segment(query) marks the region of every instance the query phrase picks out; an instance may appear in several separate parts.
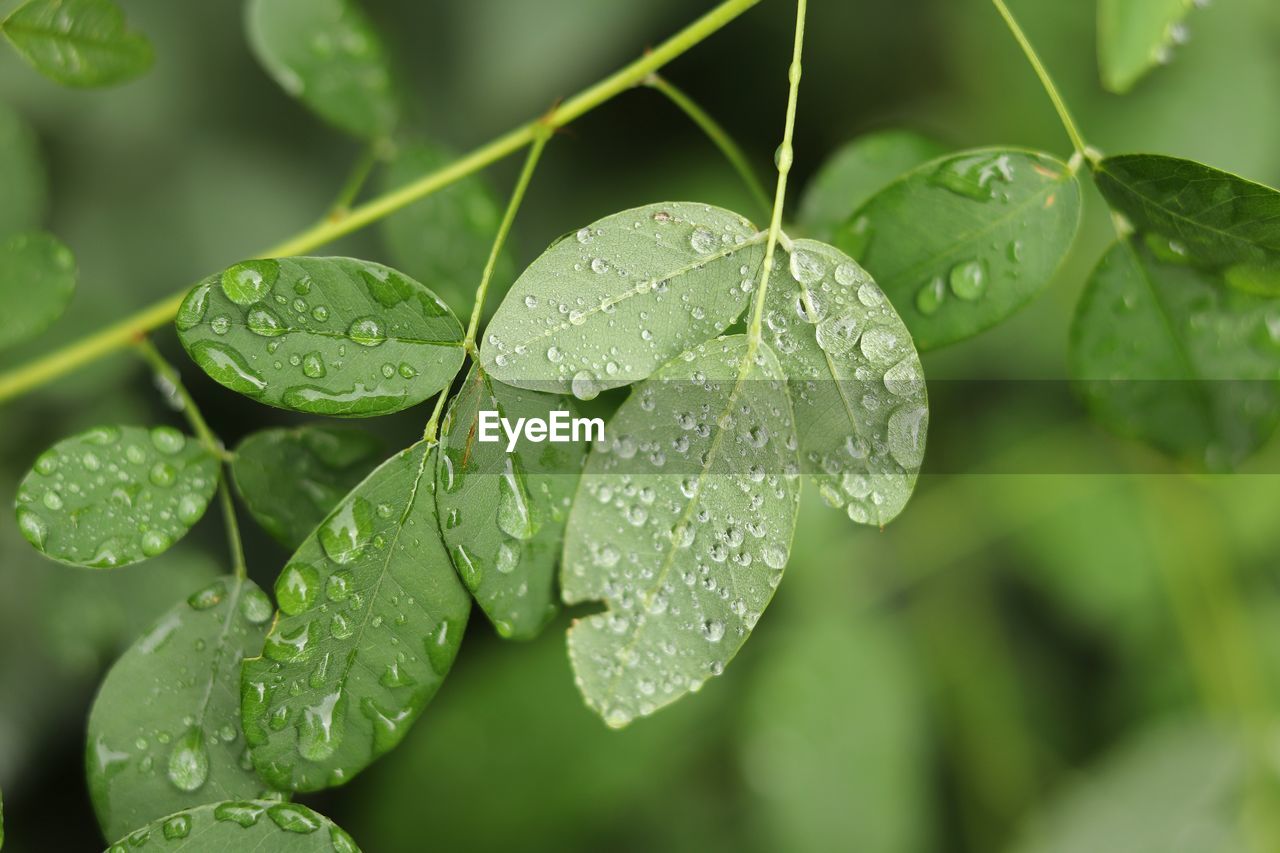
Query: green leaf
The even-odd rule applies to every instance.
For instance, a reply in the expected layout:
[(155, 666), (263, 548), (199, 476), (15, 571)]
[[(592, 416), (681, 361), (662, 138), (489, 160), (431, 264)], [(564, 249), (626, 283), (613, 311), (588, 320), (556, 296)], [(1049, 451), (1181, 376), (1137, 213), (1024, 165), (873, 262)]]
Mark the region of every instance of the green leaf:
[(0, 29), (25, 59), (42, 74), (63, 85), (73, 87), (99, 87), (123, 83), (147, 73), (154, 61), (154, 52), (148, 40), (142, 35), (127, 29), (124, 13), (113, 0), (30, 0), (17, 9), (0, 25)]
[(176, 605), (130, 648), (110, 670), (96, 698), (89, 718), (86, 763), (89, 787), (100, 825), (106, 838), (117, 838), (150, 821), (202, 803), (261, 795), (266, 787), (249, 766), (240, 724), (240, 661), (260, 650), (275, 609), (265, 594), (250, 581), (225, 576)]
[(504, 386), (475, 365), (444, 418), (438, 463), (436, 499), (443, 537), (458, 573), (501, 636), (514, 639), (532, 639), (556, 613), (554, 572), (558, 563), (566, 520), (585, 455), (585, 440), (566, 443), (534, 443), (524, 439), (509, 453), (505, 433), (499, 442), (478, 441), (480, 411), (494, 411), (513, 422), (518, 418), (549, 419), (552, 411), (566, 412), (569, 419), (578, 415), (568, 398)]
[(676, 355), (722, 332), (738, 317), (749, 301), (763, 257), (765, 235), (739, 215), (713, 206), (680, 202), (650, 205), (613, 214), (559, 240), (528, 267), (511, 288), (486, 331), (480, 356), (486, 370), (500, 382), (536, 390), (568, 392), (589, 400), (603, 390), (643, 380)]
[(385, 266), (346, 258), (295, 258), (245, 261), (205, 280), (188, 295), (175, 320), (182, 344), (198, 365), (220, 384), (269, 405), (314, 414), (344, 417), (372, 417), (403, 410), (431, 397), (450, 383), (463, 363), (463, 328), (451, 311), (429, 289)]
[(1157, 65), (1166, 64), (1170, 59), (1173, 48), (1187, 39), (1184, 20), (1196, 0), (1098, 0), (1098, 53), (1099, 67), (1104, 85), (1111, 92), (1122, 94), (1130, 90), (1138, 80)]
[(562, 584), (566, 604), (603, 600), (609, 610), (575, 622), (569, 633), (569, 655), (586, 702), (615, 728), (667, 705), (721, 672), (746, 639), (772, 597), (787, 561), (798, 507), (799, 486), (794, 426), (781, 368), (766, 344), (753, 354), (745, 336), (729, 336), (706, 343), (665, 365), (621, 406), (606, 430), (607, 443), (591, 451), (567, 526)]
[(47, 204), (47, 182), (36, 135), (18, 113), (0, 103), (0, 186), (5, 188), (0, 195), (0, 237), (37, 226), (43, 217)]
[(1280, 298), (1252, 296), (1224, 286), (1220, 278), (1184, 263), (1161, 261), (1147, 248), (1130, 239), (1116, 244), (1099, 263), (1078, 304), (1071, 334), (1070, 367), (1094, 415), (1118, 433), (1142, 439), (1175, 456), (1191, 458), (1213, 469), (1231, 468), (1256, 448), (1272, 433), (1280, 413)]
[[(416, 279), (427, 283), (456, 311), (469, 312), (503, 213), (484, 181), (476, 176), (468, 176), (386, 218), (383, 224), (383, 235), (394, 264)], [(453, 153), (438, 145), (419, 142), (401, 147), (383, 174), (383, 190), (390, 192), (455, 161)], [(493, 278), (493, 285), (503, 293), (514, 278), (514, 266), (506, 250), (499, 255)]]
[(20, 484), (16, 501), (18, 526), (27, 540), (42, 554), (65, 563), (96, 568), (115, 568), (160, 555), (184, 535), (203, 515), (219, 481), (218, 460), (194, 440), (169, 427), (101, 426), (62, 441), (43, 453)]
[(297, 429), (267, 429), (248, 436), (236, 449), (231, 468), (236, 487), (250, 512), (263, 528), (286, 547), (296, 550), (324, 518), (384, 458), (382, 442), (364, 431), (320, 426), (305, 426)]
[(245, 661), (243, 676), (243, 721), (257, 771), (276, 788), (306, 792), (345, 783), (400, 741), (447, 675), (461, 643), (471, 600), (459, 581), (440, 537), (433, 492), (434, 449), (423, 441), (384, 463), (353, 491), (296, 552), (276, 582), (276, 594), (281, 613), (266, 641), (263, 657)]
[(828, 158), (808, 184), (799, 205), (798, 224), (819, 239), (830, 240), (836, 229), (871, 197), (900, 175), (946, 153), (947, 147), (928, 137), (909, 130), (891, 129), (867, 134), (844, 145)]
[(231, 800), (192, 808), (149, 823), (111, 846), (105, 853), (128, 853), (147, 844), (149, 849), (195, 851), (202, 853), (243, 853), (247, 851), (270, 851), (274, 853), (359, 853), (359, 848), (347, 833), (327, 818), (303, 805), (272, 800)]
[(0, 307), (3, 311), (4, 321), (0, 326), (0, 348), (23, 342), (39, 334), (63, 314), (74, 292), (77, 275), (74, 257), (68, 248), (51, 235), (41, 232), (17, 233), (5, 239), (0, 238)]
[(922, 367), (906, 327), (871, 277), (848, 256), (826, 244), (808, 240), (796, 240), (786, 268), (774, 274), (766, 300), (766, 339), (771, 343), (788, 382), (805, 473), (813, 475), (827, 504), (844, 510), (856, 522), (882, 526), (899, 514), (911, 495), (924, 454), (928, 422), (928, 407)]
[(246, 10), (248, 38), (258, 61), (288, 94), (299, 99), (321, 118), (340, 129), (362, 138), (385, 137), (392, 131), (399, 117), (399, 105), (393, 85), (388, 55), (380, 36), (355, 0), (250, 0)]
[(869, 270), (897, 308), (920, 350), (928, 350), (972, 336), (996, 324), (1030, 301), (1048, 283), (1068, 252), (1080, 221), (1080, 187), (1066, 165), (1042, 153), (996, 148), (961, 152), (920, 166), (886, 187), (863, 206), (838, 233), (835, 244)]
[(1195, 162), (1161, 155), (1126, 155), (1104, 159), (1096, 168), (1095, 176), (1099, 190), (1113, 207), (1124, 214), (1139, 232), (1158, 235), (1168, 241), (1169, 254), (1189, 256), (1194, 262), (1214, 268), (1236, 268), (1241, 275), (1254, 278), (1260, 272), (1269, 272), (1273, 290), (1280, 290), (1280, 191)]

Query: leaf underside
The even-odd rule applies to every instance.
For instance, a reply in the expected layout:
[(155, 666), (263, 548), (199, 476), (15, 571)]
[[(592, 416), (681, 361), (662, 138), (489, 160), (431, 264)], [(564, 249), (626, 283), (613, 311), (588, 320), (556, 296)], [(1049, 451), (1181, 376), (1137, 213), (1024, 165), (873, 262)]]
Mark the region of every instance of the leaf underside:
[(41, 73), (59, 83), (73, 87), (94, 87), (120, 84), (140, 76), (150, 69), (154, 61), (154, 52), (148, 40), (142, 35), (127, 29), (123, 11), (111, 0), (31, 0), (18, 8), (1, 24), (0, 28), (25, 59)]

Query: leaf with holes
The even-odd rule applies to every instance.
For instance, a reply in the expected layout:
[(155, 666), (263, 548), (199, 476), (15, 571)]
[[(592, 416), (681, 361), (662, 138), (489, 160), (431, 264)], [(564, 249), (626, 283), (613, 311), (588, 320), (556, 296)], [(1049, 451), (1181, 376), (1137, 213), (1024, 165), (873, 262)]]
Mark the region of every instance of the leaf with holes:
[[(0, 186), (5, 188), (0, 195), (0, 238), (21, 230), (37, 226), (42, 219), (47, 205), (48, 187), (36, 135), (17, 113), (0, 103)], [(5, 282), (0, 277), (0, 286)]]
[(0, 348), (11, 346), (25, 341), (41, 333), (60, 317), (66, 309), (75, 290), (77, 275), (75, 260), (69, 249), (51, 235), (41, 232), (26, 232), (0, 239), (0, 307), (3, 311), (5, 321), (0, 326)]
[(1175, 47), (1186, 40), (1187, 32), (1184, 21), (1197, 0), (1098, 0), (1098, 59), (1102, 80), (1107, 89), (1118, 94), (1126, 93), (1148, 72), (1157, 66), (1168, 62)]
[(128, 30), (123, 12), (113, 0), (29, 0), (0, 24), (0, 29), (24, 58), (41, 73), (60, 84), (73, 87), (94, 87), (115, 85), (137, 78), (149, 70), (154, 62), (154, 51), (144, 35)]
[(130, 833), (108, 849), (105, 853), (127, 853), (145, 845), (158, 850), (198, 850), (202, 853), (239, 853), (270, 850), (274, 853), (359, 853), (359, 849), (350, 835), (324, 816), (303, 805), (272, 800), (230, 800), (200, 805), (154, 821)]

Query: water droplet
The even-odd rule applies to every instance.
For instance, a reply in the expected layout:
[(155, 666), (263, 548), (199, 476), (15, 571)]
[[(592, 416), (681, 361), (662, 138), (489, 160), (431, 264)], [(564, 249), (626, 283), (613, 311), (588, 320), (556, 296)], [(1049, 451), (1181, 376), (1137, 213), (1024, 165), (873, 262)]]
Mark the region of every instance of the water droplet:
[(318, 533), (321, 546), (329, 558), (335, 562), (344, 565), (354, 562), (360, 555), (368, 544), (372, 531), (372, 520), (371, 507), (367, 501), (358, 497), (340, 506), (320, 527)]
[(968, 301), (976, 300), (981, 297), (985, 289), (987, 278), (985, 266), (981, 260), (972, 260), (967, 262), (959, 264), (952, 269), (949, 278), (951, 291), (958, 298)]
[(362, 317), (353, 321), (347, 330), (348, 337), (354, 342), (363, 346), (372, 347), (382, 344), (386, 339), (386, 332), (378, 320), (373, 317)]
[(610, 264), (605, 258), (596, 258), (592, 260), (590, 265), (593, 272), (597, 274), (604, 274), (610, 270)]
[(499, 528), (509, 536), (523, 541), (533, 537), (535, 530), (529, 504), (522, 480), (517, 476), (511, 459), (508, 455), (499, 483), (499, 502), (497, 510), (497, 520)]
[(264, 299), (271, 289), (279, 275), (279, 264), (274, 259), (246, 261), (231, 267), (223, 272), (220, 279), (222, 288), (228, 299), (240, 306), (247, 307)]
[(264, 305), (258, 304), (250, 309), (246, 319), (246, 323), (251, 332), (263, 337), (275, 337), (283, 334), (287, 331), (280, 319), (273, 311)]
[(193, 328), (203, 320), (207, 310), (209, 293), (211, 289), (211, 284), (205, 283), (192, 290), (184, 300), (175, 319), (176, 328), (180, 331), (187, 331)]
[(276, 584), (276, 596), (281, 612), (290, 616), (298, 615), (310, 609), (315, 603), (319, 588), (319, 575), (315, 568), (304, 563), (295, 562), (287, 565), (278, 577)]
[(857, 343), (861, 331), (857, 319), (850, 314), (829, 317), (818, 324), (815, 330), (815, 336), (818, 344), (825, 351), (833, 355), (842, 356), (852, 351)]
[(709, 254), (717, 248), (718, 242), (714, 233), (704, 226), (699, 225), (694, 228), (690, 237), (690, 244), (694, 251), (701, 255)]
[(35, 512), (25, 508), (20, 508), (17, 513), (18, 525), (23, 535), (31, 545), (39, 551), (45, 552), (49, 530), (47, 522)]
[(251, 624), (258, 625), (265, 623), (272, 616), (274, 609), (267, 595), (255, 586), (247, 585), (243, 591), (240, 605), (242, 617)]
[(581, 400), (591, 400), (598, 396), (601, 390), (598, 380), (590, 372), (583, 370), (578, 372), (572, 377), (570, 390), (575, 397)]
[(166, 840), (177, 840), (185, 838), (190, 834), (192, 822), (189, 815), (180, 814), (167, 819), (162, 826), (162, 834)]
[(704, 638), (711, 642), (718, 642), (723, 638), (725, 631), (725, 627), (723, 622), (716, 620), (712, 620), (703, 623), (702, 630)]
[(824, 260), (816, 254), (798, 249), (791, 253), (790, 260), (790, 272), (795, 280), (806, 285), (816, 284), (822, 280), (826, 273), (826, 265)]
[(324, 697), (317, 703), (303, 709), (302, 716), (297, 728), (299, 753), (303, 758), (313, 761), (321, 761), (330, 757), (341, 743), (344, 729), (346, 704), (340, 691), (336, 691)]
[(289, 803), (282, 803), (270, 807), (267, 811), (268, 817), (281, 829), (288, 832), (303, 834), (311, 834), (320, 828), (321, 823), (314, 813), (302, 806)]
[(149, 557), (155, 557), (169, 549), (172, 544), (172, 538), (166, 533), (157, 529), (151, 529), (142, 534), (140, 545), (143, 554)]
[(177, 472), (174, 466), (164, 461), (157, 461), (152, 466), (149, 472), (149, 479), (152, 484), (161, 487), (170, 487), (177, 481)]
[(319, 352), (311, 352), (304, 356), (302, 362), (302, 369), (304, 374), (310, 378), (322, 378), (327, 374), (323, 358)]
[(178, 453), (185, 447), (186, 437), (179, 431), (169, 426), (159, 426), (151, 429), (150, 436), (153, 444), (162, 454), (173, 455)]
[(234, 391), (253, 397), (261, 396), (266, 387), (266, 381), (249, 366), (239, 352), (224, 344), (208, 340), (199, 340), (191, 348), (192, 358), (216, 381)]
[(976, 200), (985, 201), (995, 198), (997, 187), (1001, 184), (1006, 184), (1013, 179), (1012, 158), (1007, 154), (982, 153), (973, 155), (965, 155), (949, 158), (940, 165), (930, 179), (933, 184), (943, 187), (959, 195)]
[(255, 826), (263, 814), (263, 808), (253, 803), (241, 802), (225, 802), (215, 807), (214, 814), (215, 820), (222, 822), (230, 822), (235, 823), (244, 828), (249, 828)]
[(917, 292), (915, 306), (920, 313), (926, 316), (933, 316), (941, 306), (946, 296), (946, 285), (944, 279), (939, 276), (934, 278)]
[(190, 493), (182, 496), (179, 500), (177, 511), (179, 519), (188, 526), (193, 525), (203, 516), (207, 508), (207, 500), (200, 494)]
[(198, 791), (207, 781), (209, 769), (209, 757), (206, 749), (203, 730), (198, 727), (193, 727), (186, 732), (174, 745), (169, 757), (167, 775), (171, 783), (180, 790), (188, 793)]

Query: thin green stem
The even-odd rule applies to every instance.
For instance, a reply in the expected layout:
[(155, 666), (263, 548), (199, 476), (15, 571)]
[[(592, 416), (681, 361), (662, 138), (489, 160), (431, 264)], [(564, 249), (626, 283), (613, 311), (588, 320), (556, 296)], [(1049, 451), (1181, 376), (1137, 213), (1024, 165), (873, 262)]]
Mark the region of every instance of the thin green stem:
[(696, 124), (720, 151), (737, 173), (766, 217), (770, 214), (771, 206), (768, 194), (741, 148), (726, 130), (686, 93), (655, 72), (646, 79), (646, 85), (664, 95)]
[(783, 140), (776, 154), (778, 176), (760, 281), (749, 325), (749, 350), (753, 355), (761, 340), (763, 309), (777, 245), (779, 241), (786, 194), (787, 181), (794, 157), (792, 145), (800, 79), (802, 74), (801, 60), (803, 48), (807, 0), (798, 0), (792, 61), (789, 70), (789, 91)]
[(450, 388), (446, 387), (439, 394), (431, 415), (424, 429), (423, 435), (423, 439), (430, 442), (434, 442), (437, 439), (440, 420), (448, 394)]
[[(260, 253), (257, 257), (283, 257), (305, 253), (364, 227), (499, 160), (532, 143), (545, 128), (558, 129), (644, 81), (646, 77), (724, 27), (761, 0), (727, 0), (642, 57), (562, 103), (548, 115), (522, 125), (436, 171), (356, 207), (338, 221), (323, 220), (283, 242)], [(80, 366), (129, 345), (136, 337), (173, 320), (185, 296), (185, 291), (154, 304), (117, 323), (0, 376), (0, 403), (66, 374)]]
[(549, 127), (536, 138), (530, 148), (520, 175), (514, 188), (490, 251), (476, 294), (464, 341), (465, 352), (474, 357), (476, 336), (489, 286), (499, 258), (542, 153), (552, 133)]
[(376, 139), (367, 144), (330, 207), (326, 220), (331, 221), (338, 221), (348, 216), (352, 204), (366, 183), (375, 165), (382, 158), (387, 145), (386, 140)]

